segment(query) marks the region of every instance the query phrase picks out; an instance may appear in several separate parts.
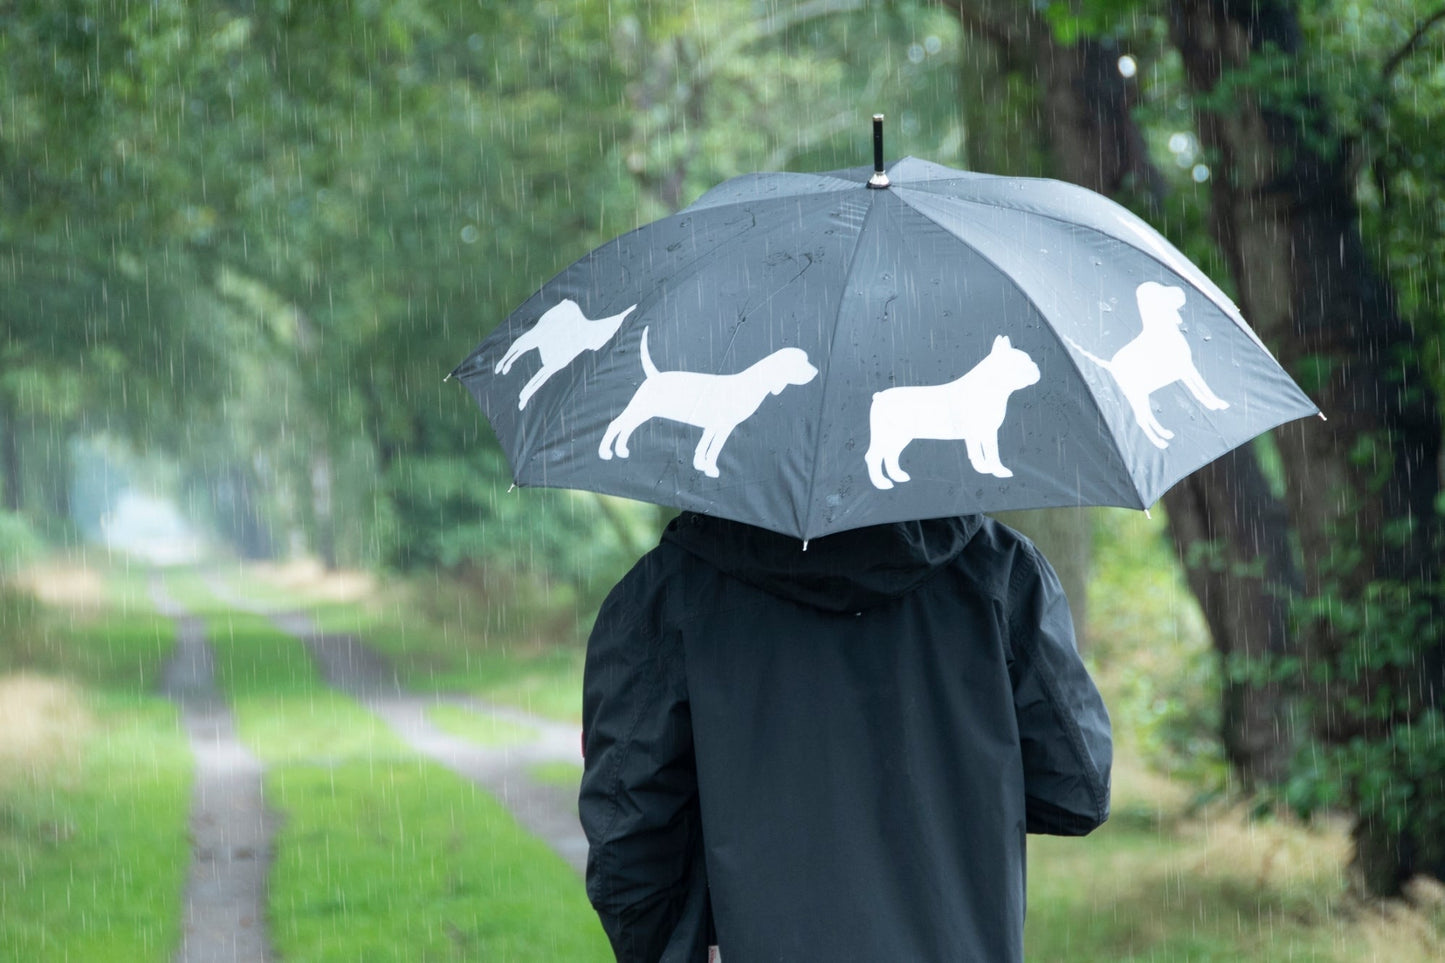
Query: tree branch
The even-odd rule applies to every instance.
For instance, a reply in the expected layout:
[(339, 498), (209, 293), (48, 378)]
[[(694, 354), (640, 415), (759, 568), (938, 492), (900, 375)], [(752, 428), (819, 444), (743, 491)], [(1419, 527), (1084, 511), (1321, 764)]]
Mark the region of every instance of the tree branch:
[(1393, 74), (1423, 43), (1425, 36), (1434, 25), (1445, 20), (1445, 7), (1442, 7), (1426, 18), (1418, 23), (1416, 29), (1401, 48), (1386, 60), (1382, 68), (1381, 79), (1388, 81)]

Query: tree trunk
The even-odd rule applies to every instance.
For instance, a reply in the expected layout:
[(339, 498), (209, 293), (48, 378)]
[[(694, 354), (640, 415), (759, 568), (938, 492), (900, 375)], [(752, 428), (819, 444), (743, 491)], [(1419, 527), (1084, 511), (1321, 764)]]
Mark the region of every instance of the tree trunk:
[(1221, 736), (1226, 759), (1246, 791), (1278, 783), (1285, 777), (1295, 742), (1295, 687), (1273, 675), (1277, 660), (1293, 651), (1289, 606), (1299, 590), (1299, 574), (1292, 554), (1283, 504), (1272, 495), (1252, 449), (1241, 447), (1199, 470), (1167, 493), (1163, 500), (1170, 522), (1171, 537), (1191, 590), (1200, 604), (1221, 662)]
[[(971, 65), (993, 88), (968, 97), (970, 165), (986, 172), (1052, 174), (1122, 201), (1158, 211), (1165, 197), (1165, 180), (1149, 159), (1142, 134), (1131, 113), (1136, 86), (1118, 70), (1119, 52), (1110, 41), (1085, 37), (1069, 47), (1057, 43), (1047, 23), (1028, 6), (999, 0), (956, 0), (954, 5), (980, 54)], [(1217, 544), (1227, 564), (1217, 567), (1186, 566), (1188, 584), (1202, 607), (1222, 669), (1222, 743), (1236, 776), (1247, 789), (1280, 780), (1294, 748), (1293, 711), (1280, 685), (1235, 672), (1239, 657), (1287, 651), (1289, 644), (1288, 603), (1278, 592), (1298, 587), (1298, 577), (1289, 554), (1288, 520), (1279, 502), (1271, 497), (1252, 448), (1244, 448), (1180, 483), (1164, 500), (1175, 549), (1186, 563), (1199, 553), (1198, 544)], [(1003, 75), (1009, 68), (1032, 76), (1039, 94), (1029, 110), (1022, 111), (1004, 95)], [(1061, 567), (1061, 579), (1087, 585), (1087, 555), (1080, 574)], [(1082, 604), (1075, 612), (1076, 624), (1083, 625)], [(973, 138), (972, 131), (988, 131), (987, 138)], [(1023, 530), (1032, 536), (1039, 530), (1025, 524)]]
[(233, 464), (221, 470), (218, 479), (212, 483), (211, 496), (217, 523), (241, 557), (248, 560), (266, 560), (275, 557), (275, 546), (267, 520), (263, 517), (257, 499), (258, 486), (251, 470), (246, 466)]
[(23, 491), (18, 420), (13, 401), (0, 395), (0, 489), (3, 493), (3, 501), (0, 506), (13, 513), (19, 513), (23, 507)]
[[(1244, 313), (1331, 419), (1296, 422), (1277, 433), (1289, 486), (1287, 501), (1302, 549), (1304, 595), (1346, 609), (1363, 607), (1371, 582), (1431, 583), (1439, 525), (1433, 506), (1439, 489), (1440, 424), (1438, 410), (1415, 359), (1412, 333), (1365, 254), (1351, 179), (1343, 150), (1326, 157), (1318, 148), (1337, 133), (1327, 129), (1306, 130), (1300, 114), (1265, 109), (1244, 85), (1236, 85), (1233, 104), (1199, 113), (1200, 142), (1219, 161), (1212, 179), (1213, 229), (1232, 267)], [(1352, 634), (1348, 619), (1316, 618), (1302, 622), (1299, 643), (1307, 666), (1336, 669), (1335, 679), (1315, 691), (1314, 731), (1327, 742), (1341, 745), (1356, 737), (1378, 738), (1412, 714), (1382, 706), (1412, 684), (1423, 704), (1433, 704), (1440, 687), (1435, 654), (1401, 673), (1352, 669), (1338, 663), (1343, 652), (1371, 641)], [(1294, 6), (1282, 0), (1243, 4), (1212, 0), (1174, 0), (1170, 28), (1193, 92), (1208, 96), (1228, 71), (1244, 71), (1255, 57), (1298, 54), (1300, 33)], [(1369, 893), (1395, 894), (1409, 873), (1410, 842), (1361, 824), (1356, 830), (1356, 878)]]
[(339, 563), (336, 541), (336, 527), (332, 496), (333, 478), (331, 458), (328, 452), (323, 449), (319, 449), (311, 456), (309, 476), (309, 525), (312, 544), (323, 566), (329, 571), (336, 571)]
[(56, 421), (46, 418), (39, 421), (34, 437), (43, 455), (44, 511), (63, 532), (71, 529), (72, 519), (71, 493), (74, 473), (74, 461), (71, 449), (71, 426), (62, 421)]

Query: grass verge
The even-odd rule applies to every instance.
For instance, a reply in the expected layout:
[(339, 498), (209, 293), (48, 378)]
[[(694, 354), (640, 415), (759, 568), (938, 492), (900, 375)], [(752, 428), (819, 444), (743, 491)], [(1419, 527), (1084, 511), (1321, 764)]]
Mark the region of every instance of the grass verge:
[(0, 642), (0, 960), (170, 960), (180, 937), (181, 900), (189, 858), (187, 823), (192, 769), (189, 752), (173, 706), (151, 694), (174, 640), (169, 623), (144, 608), (144, 598), (110, 593), (103, 576), (66, 566), (39, 576), (40, 591), (13, 589)]
[(1087, 839), (1030, 837), (1029, 906), (1025, 943), (1028, 960), (1112, 963), (1186, 963), (1423, 963), (1445, 959), (1445, 887), (1418, 883), (1410, 903), (1357, 904), (1345, 897), (1342, 871), (1350, 850), (1343, 825), (1302, 826), (1291, 821), (1251, 820), (1241, 807), (1214, 804), (1185, 817), (1179, 799), (1162, 808), (1125, 790), (1119, 814)]
[(471, 710), (463, 706), (443, 703), (430, 707), (427, 712), (427, 719), (440, 730), (488, 748), (502, 748), (524, 744), (539, 737), (538, 729)]
[(328, 769), (288, 765), (268, 777), (268, 795), (287, 812), (270, 894), (277, 943), (285, 958), (325, 963), (364, 959), (372, 963), (457, 959), (502, 960), (518, 963), (607, 961), (613, 958), (577, 877), (542, 843), (524, 832), (493, 798), (436, 765), (417, 761), (382, 762), (348, 761)]
[(236, 590), (276, 608), (308, 611), (323, 632), (358, 635), (394, 663), (404, 684), (412, 690), (467, 693), (555, 720), (579, 722), (585, 634), (591, 614), (571, 589), (495, 571), (475, 571), (464, 577), (443, 576), (394, 578), (381, 585), (355, 573), (322, 573), (306, 566), (252, 566), (223, 573)]

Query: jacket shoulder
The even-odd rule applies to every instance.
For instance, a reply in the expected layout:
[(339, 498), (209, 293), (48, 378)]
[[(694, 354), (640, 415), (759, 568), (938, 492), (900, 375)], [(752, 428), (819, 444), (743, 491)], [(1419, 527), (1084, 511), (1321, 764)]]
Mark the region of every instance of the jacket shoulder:
[(982, 523), (957, 561), (979, 585), (983, 589), (1001, 600), (1006, 599), (1017, 586), (1020, 580), (1028, 580), (1038, 573), (1042, 560), (1033, 544), (1027, 537), (1008, 526), (985, 516)]
[(624, 628), (650, 636), (656, 636), (669, 616), (675, 616), (681, 603), (681, 587), (684, 571), (691, 565), (691, 557), (677, 546), (663, 542), (643, 555), (634, 565), (611, 589), (599, 610), (597, 622), (613, 628)]

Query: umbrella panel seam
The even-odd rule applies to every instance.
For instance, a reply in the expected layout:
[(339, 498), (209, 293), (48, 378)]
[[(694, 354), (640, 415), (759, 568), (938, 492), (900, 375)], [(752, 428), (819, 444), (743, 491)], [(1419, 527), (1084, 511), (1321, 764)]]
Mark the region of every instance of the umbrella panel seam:
[[(1044, 322), (1049, 331), (1053, 331), (1053, 326), (1048, 321), (1048, 315), (1014, 277), (991, 257), (974, 245), (960, 237), (909, 201), (901, 192), (898, 199), (912, 211), (935, 225), (964, 244), (982, 260), (991, 266), (1025, 301)], [(1116, 432), (1109, 426), (1110, 430), (1104, 432), (1133, 493), (1139, 509), (1147, 509), (1143, 496)], [(1091, 382), (1084, 374), (1082, 367), (1069, 348), (1063, 346), (1062, 350), (1090, 398), (1096, 398)], [(1063, 336), (1054, 332), (1062, 340)]]

